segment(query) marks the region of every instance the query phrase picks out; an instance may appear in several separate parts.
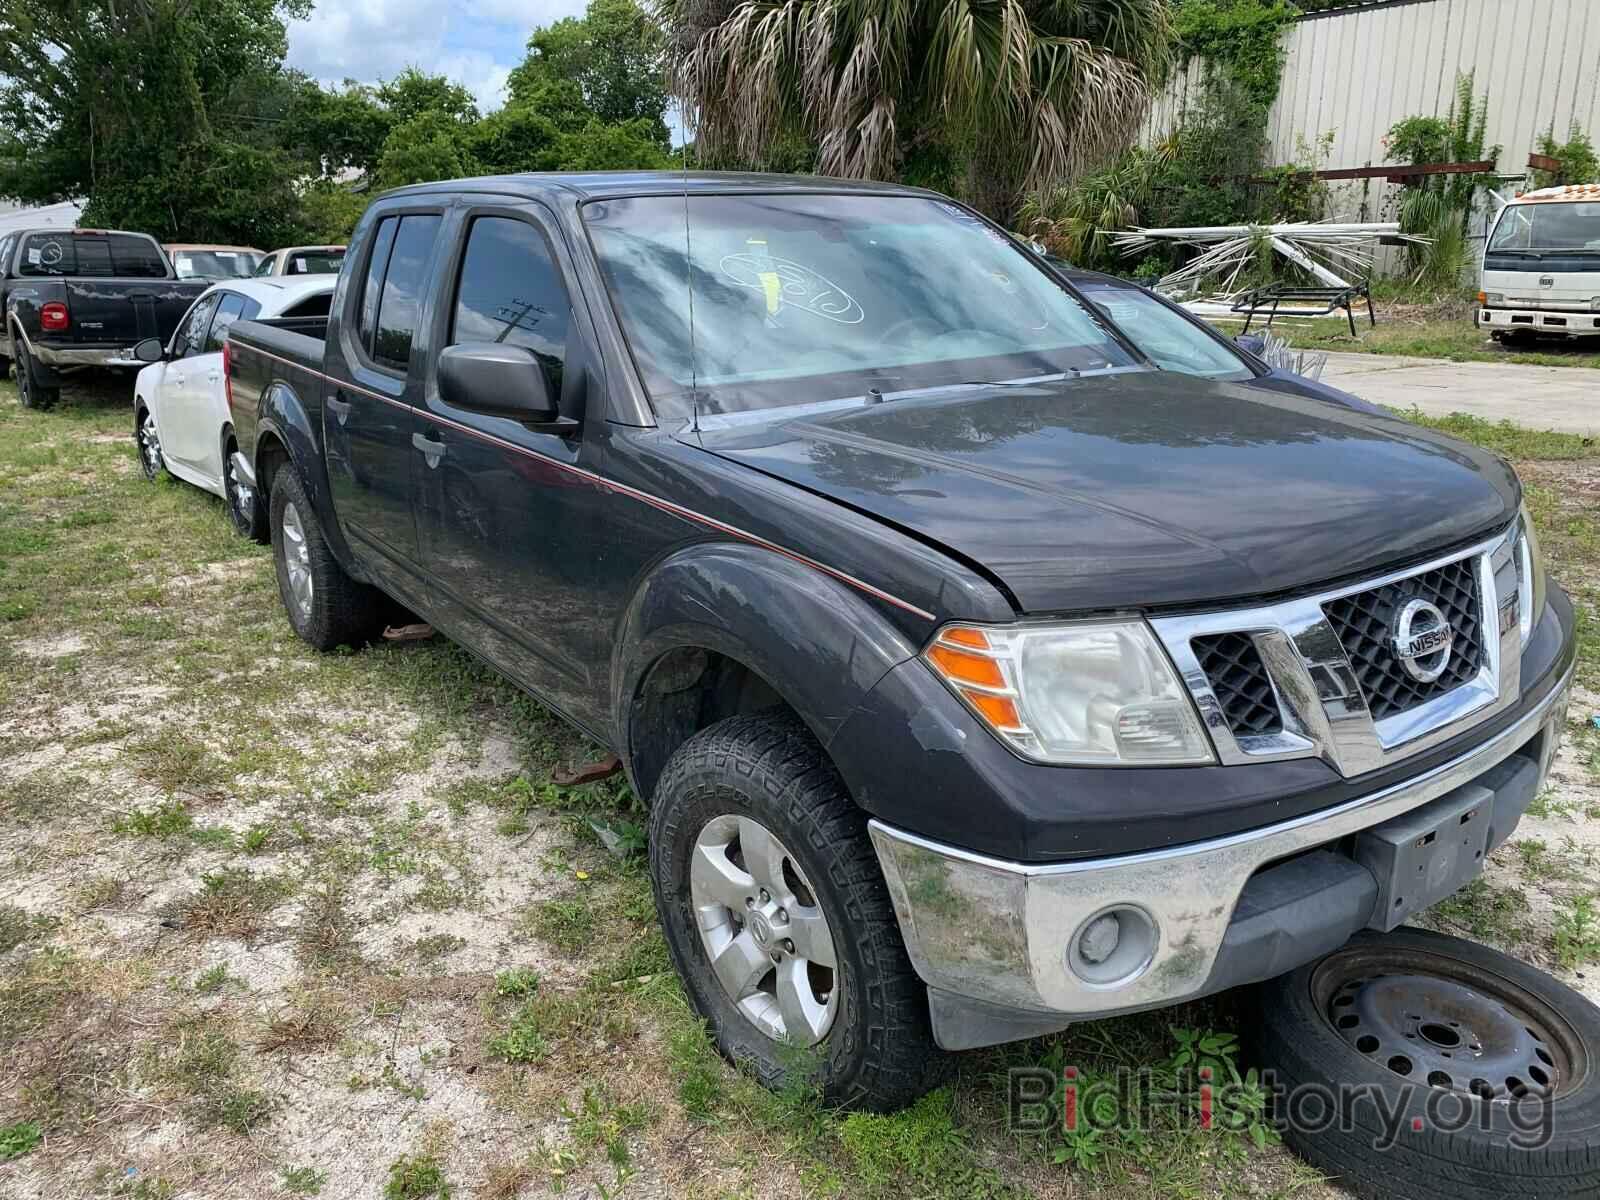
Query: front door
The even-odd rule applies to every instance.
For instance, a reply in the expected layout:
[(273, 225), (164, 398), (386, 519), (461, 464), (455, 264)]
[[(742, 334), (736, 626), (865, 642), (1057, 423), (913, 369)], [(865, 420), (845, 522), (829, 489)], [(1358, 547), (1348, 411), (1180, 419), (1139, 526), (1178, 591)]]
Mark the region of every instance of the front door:
[[(514, 420), (466, 412), (442, 401), (430, 369), (419, 414), (423, 427), (415, 455), (418, 535), (433, 594), (445, 620), (469, 643), (580, 723), (591, 717), (591, 674), (606, 667), (585, 657), (595, 616), (591, 571), (598, 551), (593, 531), (602, 496), (592, 475), (579, 467), (584, 437), (532, 431)], [(589, 381), (583, 342), (556, 246), (538, 205), (472, 209), (463, 214), (451, 258), (453, 282), (440, 292), (449, 308), (435, 317), (440, 347), (464, 343), (497, 343), (525, 348), (538, 358), (564, 415), (581, 416)]]
[(194, 304), (174, 335), (160, 387), (160, 402), (157, 407), (157, 425), (162, 441), (163, 453), (181, 465), (197, 471), (204, 454), (198, 416), (204, 395), (206, 367), (205, 343), (209, 327), (222, 299), (223, 293), (213, 291)]
[(413, 435), (418, 430), (413, 411), (417, 384), (410, 364), (420, 353), (418, 331), (429, 287), (441, 219), (439, 212), (398, 212), (382, 217), (372, 238), (359, 296), (354, 297), (354, 336), (345, 339), (347, 353), (331, 356), (342, 365), (324, 385), (324, 428), (331, 486), (342, 524), (374, 572), (404, 595), (417, 571), (417, 541), (411, 506)]

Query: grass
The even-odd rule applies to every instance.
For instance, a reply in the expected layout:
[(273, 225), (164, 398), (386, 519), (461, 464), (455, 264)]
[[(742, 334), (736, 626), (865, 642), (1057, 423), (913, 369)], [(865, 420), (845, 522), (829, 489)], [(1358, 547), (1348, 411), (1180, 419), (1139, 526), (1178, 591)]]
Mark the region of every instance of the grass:
[(440, 1163), (431, 1155), (424, 1154), (414, 1157), (402, 1157), (391, 1165), (388, 1179), (383, 1192), (384, 1200), (448, 1200), (452, 1192)]
[[(1367, 326), (1364, 313), (1357, 314), (1357, 336), (1351, 339), (1348, 324), (1342, 319), (1322, 318), (1273, 326), (1297, 348), (1444, 359), (1460, 362), (1494, 362), (1533, 366), (1600, 368), (1600, 339), (1588, 339), (1570, 344), (1546, 341), (1529, 346), (1503, 347), (1476, 328), (1470, 314), (1459, 317), (1429, 317), (1421, 319), (1387, 316), (1381, 304), (1376, 329)], [(1240, 323), (1219, 322), (1218, 327), (1231, 335), (1243, 327)]]
[(1600, 960), (1600, 908), (1596, 908), (1600, 897), (1593, 894), (1567, 898), (1559, 907), (1553, 935), (1553, 944), (1557, 960), (1565, 969), (1574, 970)]

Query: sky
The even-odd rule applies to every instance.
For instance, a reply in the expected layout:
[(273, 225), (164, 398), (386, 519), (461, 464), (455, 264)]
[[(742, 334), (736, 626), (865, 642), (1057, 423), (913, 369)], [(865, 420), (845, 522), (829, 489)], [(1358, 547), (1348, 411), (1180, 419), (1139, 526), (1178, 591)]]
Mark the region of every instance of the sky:
[(465, 85), (477, 99), (481, 112), (501, 106), (506, 75), (522, 59), (530, 30), (566, 16), (582, 15), (586, 0), (319, 0), (308, 19), (290, 23), (287, 63), (325, 84), (337, 84), (348, 78), (367, 83), (392, 77), (411, 64), (449, 77)]

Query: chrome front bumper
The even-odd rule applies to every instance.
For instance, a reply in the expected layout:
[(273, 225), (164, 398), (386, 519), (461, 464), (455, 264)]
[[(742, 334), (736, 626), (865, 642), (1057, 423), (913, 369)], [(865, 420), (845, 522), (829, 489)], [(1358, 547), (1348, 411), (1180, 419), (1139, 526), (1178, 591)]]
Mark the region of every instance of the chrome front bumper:
[[(1541, 780), (1565, 715), (1572, 675), (1570, 667), (1537, 704), (1515, 723), (1467, 753), (1396, 785), (1301, 818), (1219, 839), (1115, 858), (1037, 865), (997, 860), (933, 842), (873, 820), (868, 824), (912, 963), (930, 988), (1000, 1008), (1081, 1018), (1174, 1003), (1205, 992), (1241, 894), (1254, 873), (1268, 864), (1381, 824), (1470, 783), (1520, 750), (1549, 725), (1554, 727), (1538, 766)], [(1087, 980), (1069, 963), (1068, 948), (1093, 917), (1119, 906), (1142, 911), (1155, 930), (1149, 949), (1124, 977), (1110, 983)]]

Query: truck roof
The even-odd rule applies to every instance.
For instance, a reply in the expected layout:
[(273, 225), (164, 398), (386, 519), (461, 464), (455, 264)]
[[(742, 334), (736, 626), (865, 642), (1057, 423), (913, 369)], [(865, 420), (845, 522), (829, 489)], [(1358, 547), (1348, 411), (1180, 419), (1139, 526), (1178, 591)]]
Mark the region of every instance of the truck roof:
[(842, 192), (867, 194), (938, 195), (925, 189), (889, 183), (816, 176), (764, 173), (694, 171), (599, 171), (593, 172), (505, 174), (413, 185), (382, 193), (387, 196), (474, 191), (500, 192), (550, 199), (558, 197), (568, 202), (628, 196), (689, 194)]
[(1554, 186), (1526, 192), (1508, 201), (1508, 205), (1543, 202), (1580, 201), (1600, 201), (1600, 183)]

